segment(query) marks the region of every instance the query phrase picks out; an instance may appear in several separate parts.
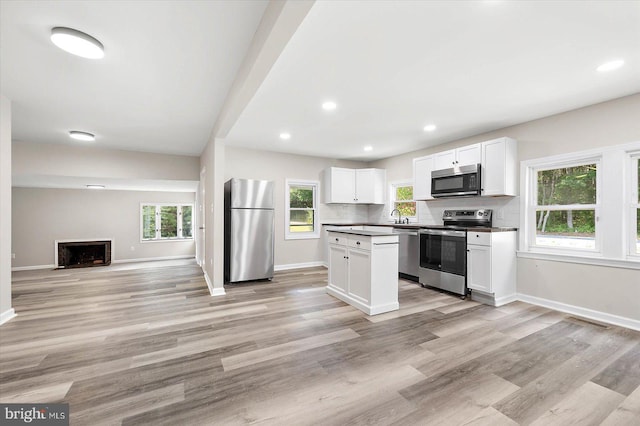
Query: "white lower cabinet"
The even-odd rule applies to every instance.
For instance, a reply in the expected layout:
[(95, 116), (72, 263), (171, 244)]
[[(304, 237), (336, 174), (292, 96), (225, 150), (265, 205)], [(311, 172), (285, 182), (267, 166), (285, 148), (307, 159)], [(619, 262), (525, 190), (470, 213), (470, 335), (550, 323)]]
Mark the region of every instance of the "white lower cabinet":
[(398, 298), (398, 236), (393, 234), (372, 236), (328, 232), (329, 254), (329, 267), (327, 293), (353, 306), (370, 315), (374, 315), (399, 309)]
[(516, 231), (507, 232), (467, 232), (467, 287), (472, 290), (472, 299), (484, 303), (499, 306), (516, 300)]

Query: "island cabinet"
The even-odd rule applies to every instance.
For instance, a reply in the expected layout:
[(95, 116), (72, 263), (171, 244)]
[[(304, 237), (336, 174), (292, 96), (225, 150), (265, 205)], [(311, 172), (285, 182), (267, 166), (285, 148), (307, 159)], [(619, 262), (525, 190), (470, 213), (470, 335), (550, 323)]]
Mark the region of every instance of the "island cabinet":
[(328, 232), (329, 257), (328, 262), (329, 269), (327, 293), (357, 308), (369, 315), (374, 315), (399, 309), (398, 298), (398, 236), (372, 231), (354, 231)]
[(467, 286), (471, 291), (472, 299), (477, 301), (495, 306), (500, 306), (516, 300), (516, 231), (494, 232), (475, 232), (467, 231)]
[(324, 203), (355, 204), (385, 204), (386, 171), (383, 169), (356, 169), (331, 167), (324, 170), (323, 184), (324, 188)]

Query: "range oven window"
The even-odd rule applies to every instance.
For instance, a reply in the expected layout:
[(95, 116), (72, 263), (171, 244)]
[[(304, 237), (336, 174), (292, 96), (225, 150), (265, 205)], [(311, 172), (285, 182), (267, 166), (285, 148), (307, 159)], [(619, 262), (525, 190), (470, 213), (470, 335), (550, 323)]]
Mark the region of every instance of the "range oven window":
[(431, 231), (434, 233), (420, 233), (420, 267), (440, 271), (464, 276), (466, 272), (466, 237), (464, 232), (453, 231)]

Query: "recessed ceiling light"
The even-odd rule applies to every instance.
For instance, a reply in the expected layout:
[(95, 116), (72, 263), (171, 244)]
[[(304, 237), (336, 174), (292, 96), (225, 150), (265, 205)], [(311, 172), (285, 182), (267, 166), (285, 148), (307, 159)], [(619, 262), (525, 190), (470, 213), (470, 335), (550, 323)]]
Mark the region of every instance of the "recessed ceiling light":
[(105, 189), (105, 186), (103, 185), (91, 184), (89, 184), (85, 186), (89, 189)]
[(329, 111), (334, 110), (337, 108), (337, 104), (336, 103), (331, 101), (327, 101), (322, 104), (322, 108), (325, 110)]
[(427, 125), (422, 129), (426, 132), (430, 132), (436, 130), (436, 126), (433, 124), (429, 124), (431, 125)]
[(289, 140), (291, 138), (291, 134), (287, 133), (282, 133), (278, 136), (282, 139), (285, 140)]
[(367, 152), (369, 152), (373, 150), (373, 147), (369, 145), (366, 146), (362, 149)]
[(95, 38), (87, 34), (74, 29), (63, 27), (56, 27), (51, 30), (51, 40), (55, 45), (69, 53), (86, 58), (93, 59), (99, 59), (104, 57), (104, 46)]
[(95, 135), (87, 132), (79, 131), (70, 131), (69, 133), (70, 137), (77, 140), (86, 141), (94, 141), (95, 139)]
[(621, 60), (616, 60), (604, 63), (605, 64), (600, 65), (597, 69), (598, 72), (602, 72), (611, 71), (619, 68), (623, 66), (624, 64), (624, 60), (619, 59)]

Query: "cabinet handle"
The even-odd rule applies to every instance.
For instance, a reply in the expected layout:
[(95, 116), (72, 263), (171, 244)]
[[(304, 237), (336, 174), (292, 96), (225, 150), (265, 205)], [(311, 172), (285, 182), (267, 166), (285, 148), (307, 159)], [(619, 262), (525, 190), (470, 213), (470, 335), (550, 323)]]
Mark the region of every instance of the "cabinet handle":
[(355, 243), (358, 245), (362, 244), (358, 241)]
[(339, 241), (339, 238), (335, 238), (336, 241)]

